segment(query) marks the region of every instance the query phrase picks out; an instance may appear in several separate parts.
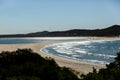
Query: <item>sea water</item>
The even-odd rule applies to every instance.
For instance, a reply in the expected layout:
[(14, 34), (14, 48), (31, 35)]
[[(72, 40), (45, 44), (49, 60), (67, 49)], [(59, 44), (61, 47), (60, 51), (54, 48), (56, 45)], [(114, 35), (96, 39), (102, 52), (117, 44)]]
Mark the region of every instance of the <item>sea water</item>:
[[(0, 38), (0, 44), (17, 44), (32, 43), (49, 42), (66, 41), (65, 43), (61, 43), (48, 46), (47, 46), (41, 49), (45, 52), (45, 53), (54, 55), (58, 56), (72, 59), (80, 61), (85, 62), (92, 64), (98, 64), (103, 65), (108, 64), (113, 61), (117, 54), (116, 53), (120, 51), (120, 40), (106, 40), (108, 41), (100, 40), (94, 40), (94, 38), (77, 37), (48, 37), (35, 37), (33, 38)], [(67, 42), (68, 41), (70, 42)]]
[(78, 41), (87, 40), (91, 38), (79, 37), (73, 37), (75, 38), (71, 37), (25, 37), (23, 38), (0, 38), (0, 44), (17, 44), (30, 43), (34, 43), (47, 42), (52, 42), (55, 41), (53, 42), (58, 41)]
[(41, 50), (44, 51), (46, 53), (58, 56), (72, 59), (77, 60), (79, 61), (88, 63), (93, 64), (103, 65), (108, 64), (111, 62), (113, 62), (115, 57), (116, 57), (117, 54), (116, 53), (120, 51), (120, 40), (110, 40), (106, 41), (102, 40), (93, 40), (89, 41), (90, 40), (86, 41), (82, 41), (70, 42), (61, 43), (48, 46), (45, 47)]

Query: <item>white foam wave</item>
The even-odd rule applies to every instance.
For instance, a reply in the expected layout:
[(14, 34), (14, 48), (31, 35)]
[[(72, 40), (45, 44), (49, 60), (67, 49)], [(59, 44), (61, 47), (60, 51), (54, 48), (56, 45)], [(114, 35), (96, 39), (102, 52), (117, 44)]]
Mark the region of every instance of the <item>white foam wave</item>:
[(94, 54), (94, 56), (99, 57), (110, 58), (114, 58), (117, 57), (113, 55), (101, 54)]
[(101, 54), (97, 53), (99, 54), (95, 53), (94, 54), (92, 53), (86, 52), (86, 50), (84, 49), (76, 48), (73, 46), (79, 45), (85, 43), (86, 45), (90, 43), (87, 41), (83, 42), (76, 42), (78, 43), (75, 42), (63, 43), (52, 45), (50, 46), (53, 47), (54, 50), (59, 53), (72, 54), (70, 55), (78, 53), (81, 54), (83, 54), (90, 55), (98, 57), (111, 58), (117, 57), (113, 55)]
[[(85, 62), (99, 64), (107, 64), (110, 62), (104, 61), (103, 62), (101, 58), (107, 59), (111, 59), (112, 57), (112, 59), (116, 57), (117, 56), (109, 54), (106, 54), (102, 53), (104, 54), (100, 53), (102, 54), (98, 53), (92, 53), (88, 51), (87, 53), (86, 49), (83, 49), (86, 48), (91, 49), (95, 47), (90, 44), (95, 42), (100, 43), (104, 43), (107, 41), (105, 40), (96, 40), (94, 41), (86, 41), (74, 42), (70, 42), (55, 44), (51, 45), (46, 47), (45, 49), (49, 47), (50, 48), (54, 51), (55, 51), (59, 54), (53, 54), (59, 56), (73, 59), (78, 60)], [(90, 60), (92, 59), (82, 59), (84, 58), (80, 59), (80, 57), (84, 57), (82, 56), (88, 56), (92, 57), (92, 56), (97, 58), (94, 60), (95, 59)], [(78, 45), (82, 45), (82, 47), (84, 46), (84, 48), (78, 47), (80, 46)], [(95, 60), (98, 58), (99, 58), (99, 60)], [(49, 53), (49, 51), (46, 52)], [(109, 39), (108, 41), (110, 41)], [(114, 39), (113, 41), (115, 41)]]
[(75, 52), (80, 53), (86, 54), (87, 52), (83, 50), (75, 50)]

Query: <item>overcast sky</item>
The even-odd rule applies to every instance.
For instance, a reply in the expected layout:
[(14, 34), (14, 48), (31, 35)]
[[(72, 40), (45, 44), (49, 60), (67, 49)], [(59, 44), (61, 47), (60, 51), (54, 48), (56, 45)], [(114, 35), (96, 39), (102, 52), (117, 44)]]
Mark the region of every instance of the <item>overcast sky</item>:
[(51, 31), (61, 30), (78, 29), (95, 29), (99, 28), (99, 29), (108, 27), (112, 25), (116, 24), (120, 25), (120, 0), (0, 0), (0, 34), (13, 34), (34, 32), (41, 31), (46, 31), (44, 30)]

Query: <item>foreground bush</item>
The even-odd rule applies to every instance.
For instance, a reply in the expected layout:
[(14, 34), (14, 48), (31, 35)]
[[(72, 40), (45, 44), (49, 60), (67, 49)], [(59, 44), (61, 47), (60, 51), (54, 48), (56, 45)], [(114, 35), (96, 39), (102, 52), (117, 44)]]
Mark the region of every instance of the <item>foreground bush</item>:
[(0, 53), (0, 80), (79, 80), (78, 77), (67, 68), (63, 67), (64, 68), (59, 67), (54, 60), (50, 58), (45, 58), (47, 59), (42, 58), (41, 56), (34, 52), (30, 49), (18, 49), (18, 50), (11, 52), (4, 52)]
[(97, 73), (96, 69), (93, 69), (93, 72), (86, 75), (82, 75), (81, 77), (83, 78), (80, 80), (120, 80), (120, 51), (117, 55), (117, 57), (116, 57), (114, 62), (113, 62), (108, 65), (107, 64), (105, 69), (100, 69), (99, 73), (98, 71)]
[[(68, 68), (62, 67), (62, 68), (58, 66), (54, 60), (50, 58), (42, 58), (41, 56), (34, 52), (30, 49), (18, 49), (18, 50), (11, 52), (4, 52), (0, 53), (0, 80), (79, 80), (78, 77)], [(120, 53), (118, 53), (116, 59), (115, 57), (115, 61), (110, 63), (108, 66), (107, 64), (105, 69), (100, 69), (97, 73), (96, 69), (93, 68), (93, 72), (91, 72), (86, 75), (81, 75), (81, 79), (80, 80), (120, 80)]]

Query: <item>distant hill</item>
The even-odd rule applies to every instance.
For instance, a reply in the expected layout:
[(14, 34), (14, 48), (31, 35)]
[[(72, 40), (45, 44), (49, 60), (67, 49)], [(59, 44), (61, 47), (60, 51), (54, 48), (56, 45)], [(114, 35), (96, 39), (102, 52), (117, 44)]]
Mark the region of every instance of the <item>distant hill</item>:
[(6, 35), (0, 35), (0, 37), (60, 37), (67, 36), (65, 37), (76, 36), (93, 36), (106, 37), (104, 36), (109, 37), (111, 37), (120, 36), (120, 25), (113, 25), (113, 26), (103, 29), (96, 29), (92, 30), (82, 29), (76, 29), (64, 31), (55, 31), (51, 32), (47, 31), (32, 33), (24, 34), (20, 34)]

